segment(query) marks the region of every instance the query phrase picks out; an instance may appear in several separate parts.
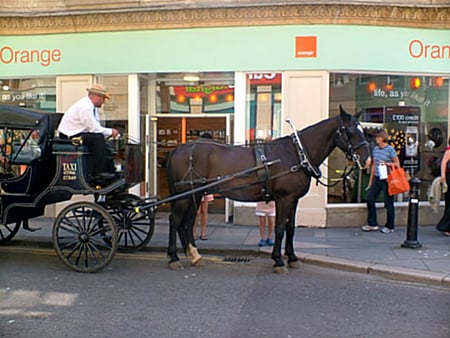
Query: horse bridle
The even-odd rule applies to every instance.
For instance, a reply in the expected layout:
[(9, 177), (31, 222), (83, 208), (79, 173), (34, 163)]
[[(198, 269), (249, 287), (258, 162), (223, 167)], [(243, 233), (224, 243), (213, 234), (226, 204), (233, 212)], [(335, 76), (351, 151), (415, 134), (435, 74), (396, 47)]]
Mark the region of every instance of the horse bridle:
[(335, 144), (345, 152), (347, 159), (357, 163), (359, 170), (363, 169), (363, 168), (360, 162), (360, 156), (355, 152), (360, 148), (365, 147), (369, 148), (369, 143), (365, 140), (361, 142), (356, 145), (352, 145), (351, 138), (353, 137), (354, 131), (346, 127), (342, 124), (342, 120), (340, 118), (340, 128), (337, 130), (335, 138)]

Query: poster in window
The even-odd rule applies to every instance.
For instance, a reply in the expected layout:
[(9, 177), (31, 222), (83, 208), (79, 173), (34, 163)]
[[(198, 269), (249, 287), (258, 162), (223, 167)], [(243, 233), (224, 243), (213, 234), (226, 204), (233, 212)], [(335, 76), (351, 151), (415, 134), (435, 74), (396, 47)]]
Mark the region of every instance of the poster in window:
[(392, 145), (395, 149), (399, 158), (401, 166), (412, 175), (419, 171), (419, 147), (418, 147), (420, 140), (419, 130), (420, 120), (420, 107), (406, 106), (385, 107), (385, 126), (391, 139)]

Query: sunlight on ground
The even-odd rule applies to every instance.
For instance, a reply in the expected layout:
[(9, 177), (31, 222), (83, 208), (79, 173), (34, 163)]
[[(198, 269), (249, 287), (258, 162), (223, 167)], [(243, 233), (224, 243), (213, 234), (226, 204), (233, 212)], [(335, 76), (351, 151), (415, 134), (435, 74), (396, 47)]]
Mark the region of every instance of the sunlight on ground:
[[(46, 307), (46, 310), (52, 310), (48, 307), (66, 307), (74, 305), (74, 304), (78, 295), (74, 294), (55, 292), (49, 292), (25, 290), (11, 290), (11, 288), (0, 288), (0, 315), (28, 316), (33, 317), (40, 317), (49, 315), (52, 311), (43, 311), (42, 306)], [(35, 309), (39, 306), (39, 310)]]

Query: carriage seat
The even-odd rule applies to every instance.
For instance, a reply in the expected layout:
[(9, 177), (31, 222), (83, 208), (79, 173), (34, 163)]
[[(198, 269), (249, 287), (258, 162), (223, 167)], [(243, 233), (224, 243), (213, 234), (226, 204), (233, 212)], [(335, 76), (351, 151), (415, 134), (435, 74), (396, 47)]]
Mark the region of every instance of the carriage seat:
[(84, 145), (82, 143), (82, 138), (68, 139), (54, 138), (53, 141), (53, 146), (52, 153), (56, 155), (59, 154), (71, 154), (75, 153), (76, 154), (80, 153), (87, 154), (89, 153), (88, 148)]

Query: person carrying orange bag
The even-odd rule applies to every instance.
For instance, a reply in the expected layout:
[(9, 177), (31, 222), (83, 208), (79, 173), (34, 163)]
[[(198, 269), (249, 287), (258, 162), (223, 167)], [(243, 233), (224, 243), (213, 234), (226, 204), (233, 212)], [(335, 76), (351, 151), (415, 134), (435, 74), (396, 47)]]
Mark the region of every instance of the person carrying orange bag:
[(378, 224), (375, 204), (379, 194), (383, 192), (387, 214), (386, 224), (381, 230), (382, 233), (390, 233), (394, 232), (395, 226), (395, 217), (394, 200), (393, 196), (389, 195), (387, 177), (388, 179), (388, 172), (394, 168), (400, 168), (400, 163), (398, 157), (394, 148), (388, 144), (388, 134), (383, 130), (375, 131), (375, 139), (376, 145), (372, 152), (372, 162), (370, 176), (368, 186), (368, 192), (366, 201), (368, 210), (367, 226), (366, 224), (360, 228), (364, 231), (376, 231), (379, 229)]

